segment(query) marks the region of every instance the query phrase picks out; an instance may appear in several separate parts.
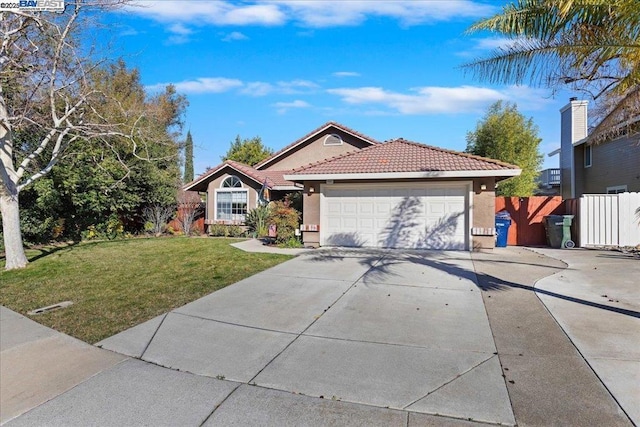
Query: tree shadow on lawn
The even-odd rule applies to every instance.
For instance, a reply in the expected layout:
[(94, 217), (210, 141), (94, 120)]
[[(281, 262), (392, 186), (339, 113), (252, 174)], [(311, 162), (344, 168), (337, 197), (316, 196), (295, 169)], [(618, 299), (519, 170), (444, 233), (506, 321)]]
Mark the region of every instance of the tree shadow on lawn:
[[(81, 242), (77, 241), (73, 241), (62, 244), (48, 245), (37, 246), (25, 248), (28, 260), (30, 263), (40, 259), (54, 254), (61, 251), (68, 250), (72, 250)], [(4, 264), (6, 260), (6, 252), (0, 252), (0, 264)], [(96, 243), (98, 242), (92, 242), (86, 244)]]

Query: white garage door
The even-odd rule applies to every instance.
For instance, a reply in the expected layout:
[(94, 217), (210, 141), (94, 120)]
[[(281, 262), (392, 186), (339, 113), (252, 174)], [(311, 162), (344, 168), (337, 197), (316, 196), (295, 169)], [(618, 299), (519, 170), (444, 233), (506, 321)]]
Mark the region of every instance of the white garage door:
[(469, 186), (460, 183), (442, 184), (399, 184), (323, 185), (321, 189), (321, 245), (400, 248), (435, 249), (468, 249), (469, 212), (468, 203)]

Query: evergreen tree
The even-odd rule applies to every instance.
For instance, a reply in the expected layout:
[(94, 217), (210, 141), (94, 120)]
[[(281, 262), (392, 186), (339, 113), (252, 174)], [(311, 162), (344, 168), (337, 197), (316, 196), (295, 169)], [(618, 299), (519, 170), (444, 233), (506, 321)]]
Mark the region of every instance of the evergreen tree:
[(541, 140), (538, 136), (538, 129), (531, 119), (526, 119), (517, 109), (516, 104), (504, 103), (498, 101), (489, 107), (487, 114), (477, 125), (476, 130), (467, 134), (467, 145), (466, 152), (480, 156), (492, 158), (516, 165), (522, 169), (521, 175), (500, 182), (496, 192), (500, 196), (512, 196), (527, 197), (532, 195), (537, 187), (536, 179), (543, 159), (538, 150)]
[(188, 131), (186, 138), (184, 150), (185, 163), (184, 170), (183, 182), (186, 183), (193, 181), (194, 177), (193, 152), (193, 142), (191, 133)]

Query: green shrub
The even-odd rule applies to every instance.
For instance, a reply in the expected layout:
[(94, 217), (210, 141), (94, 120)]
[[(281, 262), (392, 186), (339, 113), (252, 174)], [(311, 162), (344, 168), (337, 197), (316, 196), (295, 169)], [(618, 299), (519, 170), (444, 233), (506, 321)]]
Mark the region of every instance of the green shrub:
[(286, 248), (302, 248), (303, 244), (298, 236), (295, 236), (290, 239), (286, 241), (279, 244), (278, 245), (279, 247)]
[(229, 237), (235, 237), (233, 238), (244, 237), (245, 235), (245, 231), (242, 227), (235, 225), (230, 225), (232, 226), (227, 226), (228, 228), (227, 232)]
[(245, 217), (245, 224), (250, 232), (256, 237), (265, 237), (268, 233), (268, 222), (270, 211), (268, 206), (259, 206), (254, 209), (248, 211)]
[(229, 235), (229, 231), (227, 226), (223, 224), (211, 224), (209, 227), (209, 233), (211, 236), (220, 237), (228, 237)]
[(276, 231), (277, 235), (276, 240), (276, 244), (282, 244), (296, 238), (295, 231), (299, 227), (300, 213), (295, 209), (286, 201), (277, 201), (269, 203), (269, 215), (268, 224), (276, 224)]

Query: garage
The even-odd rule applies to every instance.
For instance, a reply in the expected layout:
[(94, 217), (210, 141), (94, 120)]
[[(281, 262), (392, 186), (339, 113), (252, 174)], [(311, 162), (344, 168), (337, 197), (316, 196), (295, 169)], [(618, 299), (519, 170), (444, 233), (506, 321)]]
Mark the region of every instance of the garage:
[(467, 250), (469, 246), (470, 212), (467, 208), (470, 195), (471, 182), (448, 182), (443, 183), (423, 182), (409, 183), (343, 184), (321, 185), (320, 245), (336, 246)]

